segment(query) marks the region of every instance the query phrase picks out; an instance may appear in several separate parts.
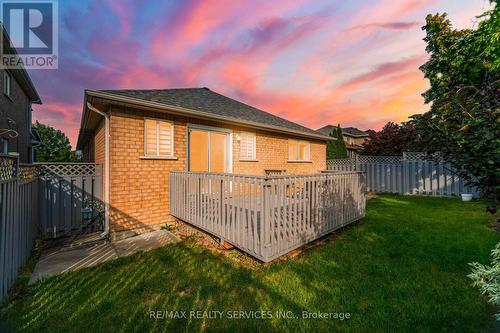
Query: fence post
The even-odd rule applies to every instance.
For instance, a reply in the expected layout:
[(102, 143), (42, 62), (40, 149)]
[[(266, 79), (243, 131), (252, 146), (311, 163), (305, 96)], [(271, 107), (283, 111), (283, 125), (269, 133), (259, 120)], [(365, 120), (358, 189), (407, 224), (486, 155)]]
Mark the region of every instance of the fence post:
[(13, 178), (18, 178), (19, 176), (19, 158), (18, 156), (14, 158), (13, 159)]
[(409, 190), (408, 168), (408, 163), (406, 159), (404, 154), (403, 153), (403, 158), (401, 162), (401, 166), (402, 170), (401, 169), (402, 179), (402, 193), (400, 194), (408, 194)]

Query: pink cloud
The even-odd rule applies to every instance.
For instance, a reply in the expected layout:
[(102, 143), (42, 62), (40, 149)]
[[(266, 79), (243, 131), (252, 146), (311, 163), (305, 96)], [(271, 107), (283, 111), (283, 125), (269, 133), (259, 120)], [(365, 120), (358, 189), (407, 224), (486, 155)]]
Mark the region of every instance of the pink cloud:
[[(330, 123), (339, 123), (367, 128), (379, 128), (388, 120), (398, 121), (425, 109), (420, 94), (429, 86), (417, 67), (427, 60), (419, 26), (428, 12), (435, 9), (437, 1), (383, 0), (372, 3), (335, 4), (287, 0), (279, 1), (239, 1), (191, 0), (179, 2), (144, 2), (136, 0), (104, 1), (94, 0), (64, 9), (60, 42), (60, 67), (56, 72), (33, 71), (32, 76), (45, 104), (35, 107), (34, 117), (64, 130), (70, 135), (72, 143), (76, 142), (84, 89), (134, 89), (206, 86), (224, 94), (278, 115), (314, 128)], [(456, 9), (455, 17), (465, 20), (481, 12), (480, 5), (467, 3), (464, 9)], [(439, 4), (445, 11), (451, 0), (444, 0)]]
[(353, 89), (361, 85), (370, 84), (371, 81), (377, 80), (383, 77), (394, 74), (411, 69), (418, 72), (418, 67), (424, 63), (427, 57), (427, 56), (423, 55), (415, 56), (410, 58), (392, 62), (388, 62), (377, 65), (374, 69), (370, 71), (352, 78), (345, 82), (342, 82), (338, 87), (342, 89)]
[(384, 23), (375, 23), (363, 24), (346, 29), (346, 31), (361, 29), (376, 28), (388, 29), (397, 30), (406, 30), (417, 27), (418, 27), (424, 24), (421, 22), (388, 22)]

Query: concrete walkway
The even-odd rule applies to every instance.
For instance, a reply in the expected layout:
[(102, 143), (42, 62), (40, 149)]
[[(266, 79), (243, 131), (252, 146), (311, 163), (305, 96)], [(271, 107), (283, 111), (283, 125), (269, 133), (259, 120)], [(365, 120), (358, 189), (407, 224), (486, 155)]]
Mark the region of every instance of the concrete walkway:
[(29, 280), (29, 284), (34, 283), (43, 277), (47, 277), (96, 265), (117, 258), (129, 256), (139, 251), (147, 251), (164, 246), (171, 243), (175, 243), (181, 241), (178, 237), (165, 230), (160, 230), (148, 233), (125, 239), (111, 243), (107, 241), (93, 242), (89, 244), (77, 244), (75, 247), (75, 242), (63, 245), (58, 248), (50, 250), (42, 254)]

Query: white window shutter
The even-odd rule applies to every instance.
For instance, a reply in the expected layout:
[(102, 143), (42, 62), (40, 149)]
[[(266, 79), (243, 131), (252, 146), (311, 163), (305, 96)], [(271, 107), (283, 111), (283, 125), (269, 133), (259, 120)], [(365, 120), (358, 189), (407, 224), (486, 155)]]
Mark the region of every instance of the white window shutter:
[(173, 154), (172, 139), (172, 124), (167, 122), (161, 121), (159, 121), (159, 127), (158, 125), (159, 135), (159, 150), (158, 155), (163, 156), (172, 156)]
[(158, 155), (157, 154), (157, 144), (156, 125), (156, 121), (154, 120), (146, 119), (145, 124), (145, 155), (154, 156)]
[(240, 135), (240, 159), (245, 160), (255, 160), (256, 158), (256, 135), (255, 133), (247, 132), (241, 132)]

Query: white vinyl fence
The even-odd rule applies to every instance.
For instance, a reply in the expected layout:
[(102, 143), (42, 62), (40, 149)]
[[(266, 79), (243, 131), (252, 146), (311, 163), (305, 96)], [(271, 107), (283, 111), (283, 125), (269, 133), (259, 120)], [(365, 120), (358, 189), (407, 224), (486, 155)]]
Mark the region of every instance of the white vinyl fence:
[(453, 171), (451, 165), (443, 163), (438, 163), (433, 160), (425, 160), (425, 155), (418, 153), (404, 153), (403, 156), (375, 156), (357, 155), (355, 159), (327, 160), (327, 169), (333, 171), (361, 171), (366, 173), (366, 188), (368, 192), (391, 193), (432, 195), (437, 196), (458, 196), (463, 193), (470, 193), (476, 196), (480, 195), (477, 189), (467, 186), (464, 180), (457, 176)]

